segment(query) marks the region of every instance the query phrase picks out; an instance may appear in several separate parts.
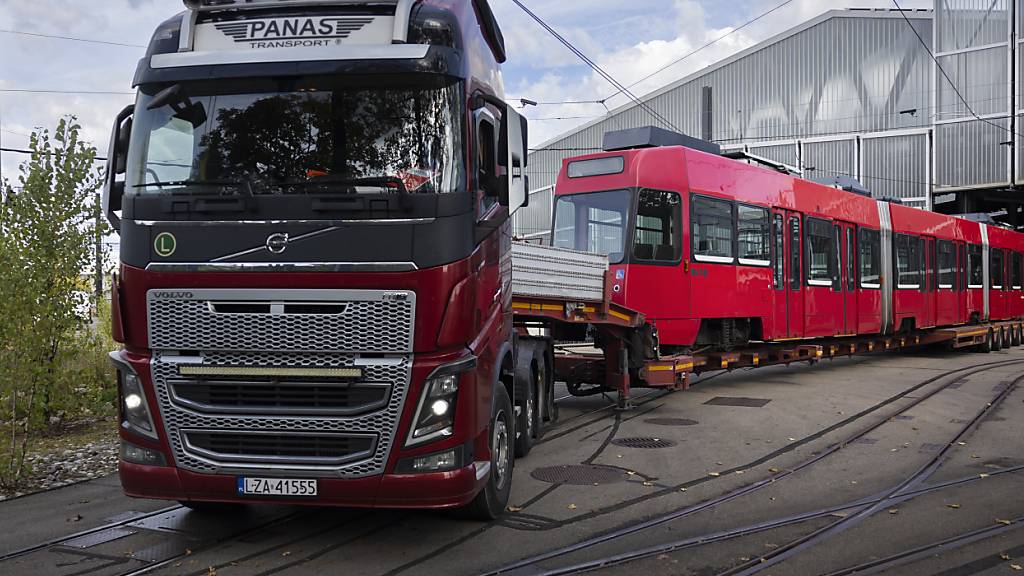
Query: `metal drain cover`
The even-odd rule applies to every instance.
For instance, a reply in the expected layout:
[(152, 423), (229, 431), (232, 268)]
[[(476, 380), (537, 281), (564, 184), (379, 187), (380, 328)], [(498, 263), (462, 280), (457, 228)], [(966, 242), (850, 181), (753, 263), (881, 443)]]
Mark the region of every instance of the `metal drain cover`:
[(664, 448), (675, 446), (677, 443), (673, 441), (659, 438), (643, 437), (634, 437), (632, 438), (624, 438), (612, 440), (612, 444), (619, 446), (631, 448), (651, 449)]
[(629, 477), (625, 471), (609, 467), (589, 465), (564, 465), (558, 466), (537, 468), (531, 472), (531, 477), (544, 482), (555, 484), (583, 485), (606, 484), (612, 484), (626, 481)]
[(691, 426), (699, 424), (699, 422), (695, 420), (678, 418), (652, 418), (644, 420), (644, 422), (649, 424), (663, 426), (675, 426), (679, 427), (686, 426)]

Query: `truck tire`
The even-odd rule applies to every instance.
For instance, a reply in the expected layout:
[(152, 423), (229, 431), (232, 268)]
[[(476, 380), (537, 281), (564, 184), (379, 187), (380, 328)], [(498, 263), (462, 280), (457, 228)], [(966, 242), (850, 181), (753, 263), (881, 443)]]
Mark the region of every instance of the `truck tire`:
[(1003, 330), (1000, 328), (996, 328), (993, 338), (992, 350), (995, 352), (1002, 350), (1003, 346)]
[(1014, 347), (1018, 347), (1022, 345), (1022, 340), (1021, 327), (1018, 325), (1013, 328), (1013, 332), (1012, 341), (1011, 345)]
[(994, 338), (992, 330), (989, 330), (986, 336), (985, 342), (977, 346), (977, 351), (981, 353), (991, 353), (993, 350), (993, 338)]
[(527, 381), (517, 388), (517, 393), (521, 391), (523, 395), (516, 399), (521, 402), (516, 431), (517, 435), (515, 442), (515, 454), (518, 459), (527, 456), (533, 447), (538, 430), (538, 391), (543, 388), (542, 383), (545, 376), (543, 358), (537, 358), (535, 364), (531, 364), (526, 375)]
[(493, 521), (504, 513), (510, 497), (514, 459), (513, 455), (514, 445), (515, 420), (511, 401), (503, 384), (498, 382), (495, 388), (490, 425), (488, 431), (491, 448), (491, 465), (486, 485), (474, 499), (460, 511), (462, 516), (469, 519), (484, 521)]

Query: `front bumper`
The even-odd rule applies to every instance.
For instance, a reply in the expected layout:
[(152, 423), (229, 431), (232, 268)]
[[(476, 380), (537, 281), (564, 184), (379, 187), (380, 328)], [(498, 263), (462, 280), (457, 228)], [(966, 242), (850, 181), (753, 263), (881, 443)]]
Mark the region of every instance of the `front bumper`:
[(263, 498), (238, 496), (236, 489), (236, 476), (199, 474), (171, 467), (157, 467), (134, 464), (122, 460), (119, 464), (119, 473), (124, 491), (130, 497), (183, 501), (366, 508), (438, 509), (461, 507), (469, 503), (484, 486), (487, 477), (479, 479), (475, 464), (450, 472), (403, 475), (390, 474), (360, 479), (319, 478), (319, 496), (312, 498)]

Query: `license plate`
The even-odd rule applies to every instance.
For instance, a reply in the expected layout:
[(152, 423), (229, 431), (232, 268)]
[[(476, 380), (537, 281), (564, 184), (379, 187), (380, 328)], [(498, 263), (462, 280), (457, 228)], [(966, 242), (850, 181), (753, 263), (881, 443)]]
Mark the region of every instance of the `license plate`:
[(297, 497), (314, 497), (318, 495), (318, 481), (314, 479), (293, 479), (237, 477), (237, 484), (238, 494), (248, 496), (274, 496)]

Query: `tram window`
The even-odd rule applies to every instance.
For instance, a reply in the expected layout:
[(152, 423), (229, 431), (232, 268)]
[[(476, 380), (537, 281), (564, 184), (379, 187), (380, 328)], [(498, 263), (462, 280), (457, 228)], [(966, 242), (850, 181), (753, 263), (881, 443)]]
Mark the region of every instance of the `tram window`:
[(638, 203), (638, 211), (633, 252), (636, 259), (675, 263), (679, 261), (681, 254), (681, 243), (679, 239), (679, 228), (681, 200), (678, 193), (650, 190), (641, 190)]
[(801, 226), (799, 217), (794, 216), (790, 218), (790, 249), (791, 253), (790, 268), (790, 289), (798, 292), (801, 288), (802, 269), (801, 260)]
[(881, 289), (881, 232), (874, 230), (860, 229), (860, 277), (861, 287), (867, 289)]
[(785, 288), (784, 283), (784, 220), (782, 215), (774, 215), (774, 228), (773, 271), (774, 285), (777, 290), (781, 290)]
[(734, 225), (734, 213), (732, 203), (727, 201), (697, 196), (693, 196), (692, 227), (693, 256), (696, 261), (729, 264), (734, 263), (733, 235)]
[(956, 273), (956, 268), (954, 244), (948, 241), (939, 241), (937, 247), (938, 255), (937, 259), (938, 263), (939, 274), (938, 287), (942, 289), (950, 290), (954, 288)]
[(897, 233), (895, 240), (898, 280), (897, 289), (919, 289), (921, 285), (921, 258), (920, 239), (916, 237)]
[(738, 232), (739, 264), (747, 266), (762, 266), (766, 267), (771, 264), (769, 250), (770, 243), (769, 213), (767, 209), (744, 205), (738, 205)]
[(809, 286), (834, 286), (835, 264), (837, 253), (831, 222), (808, 218), (806, 232), (808, 243), (808, 274), (807, 278)]
[(991, 259), (990, 268), (992, 289), (1000, 290), (1003, 288), (1005, 267), (1003, 250), (999, 249), (991, 249)]
[(977, 245), (968, 245), (968, 270), (969, 276), (968, 287), (974, 289), (984, 288), (983, 267), (982, 256), (983, 252), (982, 247)]
[(1024, 286), (1022, 282), (1022, 264), (1024, 264), (1024, 258), (1021, 253), (1015, 252), (1012, 253), (1011, 274), (1011, 285), (1013, 290), (1021, 290)]
[(857, 269), (856, 265), (855, 230), (851, 227), (846, 229), (846, 263), (847, 289), (850, 293), (856, 290), (856, 281), (855, 274)]

